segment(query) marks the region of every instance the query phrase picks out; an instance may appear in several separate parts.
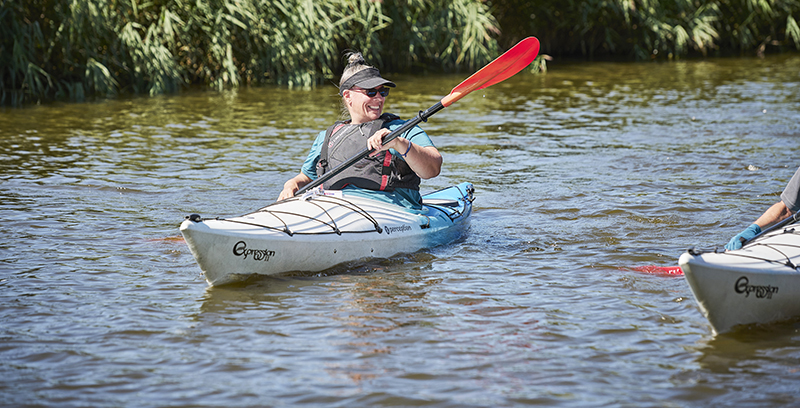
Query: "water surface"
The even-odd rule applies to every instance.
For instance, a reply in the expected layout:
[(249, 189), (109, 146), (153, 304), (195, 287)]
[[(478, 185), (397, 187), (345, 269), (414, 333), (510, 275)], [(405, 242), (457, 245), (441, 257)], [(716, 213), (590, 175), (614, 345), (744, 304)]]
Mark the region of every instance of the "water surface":
[[(544, 75), (523, 74), (464, 98), (423, 124), (446, 159), (441, 177), (423, 183), (423, 192), (470, 180), (476, 187), (475, 211), (468, 235), (454, 244), (392, 259), (337, 267), (322, 274), (279, 276), (227, 287), (209, 288), (177, 229), (185, 215), (231, 216), (259, 208), (277, 198), (284, 181), (296, 173), (316, 133), (338, 118), (341, 112), (333, 86), (310, 91), (265, 88), (41, 106), (0, 111), (0, 399), (6, 406), (434, 406), (439, 407), (562, 406), (796, 406), (800, 400), (800, 321), (785, 322), (714, 337), (683, 278), (636, 273), (628, 268), (643, 265), (673, 266), (688, 247), (722, 245), (774, 202), (800, 163), (800, 56), (772, 56), (765, 59), (716, 59), (662, 63), (591, 63), (555, 65)], [(408, 118), (433, 104), (467, 76), (397, 76), (386, 109)]]

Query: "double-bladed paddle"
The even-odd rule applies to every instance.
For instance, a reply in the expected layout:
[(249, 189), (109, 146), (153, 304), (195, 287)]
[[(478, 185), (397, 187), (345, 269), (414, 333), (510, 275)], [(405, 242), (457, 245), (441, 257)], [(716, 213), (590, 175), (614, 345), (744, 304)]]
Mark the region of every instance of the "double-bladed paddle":
[[(418, 115), (384, 137), (383, 144), (387, 143), (401, 135), (421, 122), (426, 121), (431, 116), (465, 96), (473, 91), (483, 89), (500, 82), (516, 74), (533, 62), (539, 52), (539, 41), (534, 37), (528, 37), (482, 68), (458, 85), (446, 96), (425, 111), (421, 111)], [(362, 152), (354, 156), (297, 191), (294, 195), (297, 196), (317, 187), (369, 155), (373, 150), (365, 148)]]

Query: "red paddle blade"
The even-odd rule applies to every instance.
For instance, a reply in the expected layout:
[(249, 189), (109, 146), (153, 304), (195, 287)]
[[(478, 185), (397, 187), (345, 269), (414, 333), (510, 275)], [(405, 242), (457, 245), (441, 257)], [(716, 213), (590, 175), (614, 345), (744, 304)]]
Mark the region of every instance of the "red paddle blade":
[(441, 100), (442, 105), (446, 107), (475, 90), (483, 89), (509, 78), (519, 72), (534, 61), (540, 49), (539, 40), (534, 37), (528, 37), (520, 42), (500, 56), (465, 80), (453, 89), (450, 94)]
[(672, 275), (679, 276), (683, 275), (683, 272), (679, 266), (665, 267), (658, 266), (652, 265), (648, 265), (644, 266), (633, 267), (629, 269), (639, 272), (654, 274), (665, 275)]

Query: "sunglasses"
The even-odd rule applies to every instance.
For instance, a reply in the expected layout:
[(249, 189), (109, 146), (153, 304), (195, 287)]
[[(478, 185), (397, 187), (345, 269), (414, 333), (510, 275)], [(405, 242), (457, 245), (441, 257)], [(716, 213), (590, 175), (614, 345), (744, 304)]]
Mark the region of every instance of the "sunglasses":
[(351, 90), (359, 91), (363, 91), (363, 93), (367, 96), (371, 98), (375, 96), (379, 93), (382, 97), (384, 97), (388, 96), (389, 92), (389, 88), (383, 87), (379, 89), (371, 88), (373, 89), (353, 89)]

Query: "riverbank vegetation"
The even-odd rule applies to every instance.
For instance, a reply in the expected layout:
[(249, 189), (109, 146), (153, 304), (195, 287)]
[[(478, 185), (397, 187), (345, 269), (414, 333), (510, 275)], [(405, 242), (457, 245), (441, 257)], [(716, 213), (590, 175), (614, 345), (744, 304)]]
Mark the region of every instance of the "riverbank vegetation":
[(343, 49), (357, 49), (385, 72), (471, 71), (484, 65), (520, 39), (533, 34), (542, 42), (542, 53), (558, 56), (598, 57), (611, 56), (643, 60), (723, 53), (758, 53), (800, 49), (800, 30), (794, 17), (800, 18), (800, 0), (720, 0), (705, 2), (685, 0), (570, 0), (531, 2), (524, 0), (194, 0), (5, 0), (0, 7), (0, 105), (16, 105), (54, 99), (80, 100), (126, 93), (155, 94), (172, 92), (193, 84), (219, 88), (270, 83), (293, 87), (307, 87), (336, 79), (341, 69)]
[(543, 51), (555, 56), (573, 56), (588, 57), (611, 56), (639, 60), (680, 58), (689, 55), (703, 55), (759, 54), (800, 49), (800, 29), (795, 18), (800, 19), (800, 0), (717, 0), (707, 1), (685, 0), (569, 0), (534, 2), (519, 0), (491, 0), (495, 13), (504, 16), (498, 20), (502, 31), (501, 41), (504, 46), (533, 32), (541, 41)]

